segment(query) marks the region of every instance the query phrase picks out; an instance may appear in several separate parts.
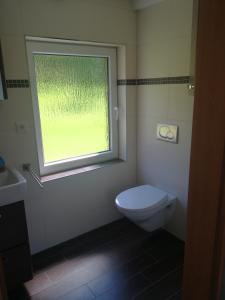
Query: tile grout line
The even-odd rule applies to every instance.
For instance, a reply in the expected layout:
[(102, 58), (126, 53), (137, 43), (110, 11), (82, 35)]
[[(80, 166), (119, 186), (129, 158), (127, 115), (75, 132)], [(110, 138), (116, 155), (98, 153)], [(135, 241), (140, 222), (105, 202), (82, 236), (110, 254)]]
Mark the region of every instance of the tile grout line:
[[(164, 258), (157, 260), (151, 264), (143, 268), (143, 270), (141, 270), (132, 275), (127, 277), (125, 281), (126, 282), (130, 280), (136, 276), (138, 275), (142, 275), (145, 279), (149, 280), (149, 278), (142, 273), (148, 268), (151, 267), (164, 260)], [(153, 287), (157, 284), (162, 280), (168, 276), (169, 274), (174, 272), (180, 268), (182, 266), (180, 266), (167, 273), (154, 283), (153, 283), (152, 287)], [(94, 295), (97, 297), (101, 296), (113, 290), (113, 287), (110, 287), (110, 288), (106, 290), (102, 293), (98, 295)], [(137, 259), (135, 258), (141, 257), (141, 253), (140, 255), (136, 256), (130, 260), (126, 263), (124, 265), (128, 264), (129, 263), (133, 261), (131, 260)], [(87, 283), (87, 285), (91, 282), (101, 277), (103, 274), (101, 275)], [(143, 289), (145, 289), (150, 287), (149, 285)], [(154, 259), (150, 253), (150, 255), (154, 260), (155, 258)], [(119, 268), (121, 265), (118, 266), (118, 267)], [(136, 297), (139, 293), (135, 296)], [(142, 289), (141, 293), (143, 291)]]
[[(174, 273), (180, 269), (181, 269), (182, 266), (181, 266), (179, 267), (178, 267), (167, 273), (158, 280), (156, 281), (151, 285), (149, 285), (143, 289), (143, 290), (138, 293), (133, 297), (132, 298), (131, 300), (135, 300), (135, 298), (142, 294), (145, 290), (150, 289), (148, 288), (152, 289), (156, 286), (160, 284), (160, 282), (169, 276), (169, 275)], [(145, 279), (148, 279), (146, 275), (142, 274)], [(169, 299), (164, 299), (167, 300)]]
[[(152, 264), (148, 265), (142, 269), (142, 270), (135, 273), (128, 277), (126, 280), (127, 281), (131, 279), (137, 275), (142, 273), (144, 271), (151, 266), (153, 266), (158, 263), (164, 260), (166, 258), (160, 258), (158, 259), (155, 257), (150, 253), (149, 252), (150, 257), (155, 261)], [(122, 238), (125, 238), (126, 236), (126, 232), (125, 232), (121, 234), (121, 236), (112, 240), (102, 244), (87, 252), (90, 253), (93, 251), (95, 251), (103, 246), (109, 245), (113, 242)], [(141, 254), (135, 255), (135, 256), (129, 259), (126, 263), (122, 263), (118, 264), (115, 268), (115, 270), (123, 265), (126, 265), (139, 257), (144, 253), (148, 251), (145, 251)], [(108, 273), (108, 271), (104, 271), (102, 274), (91, 280), (87, 282), (76, 288), (76, 289), (81, 287), (82, 286), (87, 285), (89, 288), (88, 284), (93, 281), (99, 278), (100, 278), (107, 273)], [(70, 258), (67, 258), (64, 254), (60, 252), (60, 253), (64, 259), (64, 262), (66, 262), (70, 261)], [(54, 282), (48, 277), (52, 283), (52, 287), (53, 286), (57, 285), (58, 282)], [(101, 295), (107, 293), (105, 292), (109, 292), (112, 288), (110, 286), (110, 288), (103, 292)], [(71, 273), (66, 276), (65, 277), (64, 279), (69, 277), (76, 271), (72, 271)], [(50, 287), (47, 287), (43, 289), (43, 291), (49, 288)], [(82, 255), (79, 255), (77, 258), (79, 257), (82, 258)], [(146, 279), (148, 279), (147, 277), (143, 275)], [(43, 292), (41, 291), (36, 294)], [(152, 248), (148, 249), (151, 250), (151, 249)], [(46, 274), (48, 273), (46, 272), (45, 272)], [(98, 296), (97, 294), (96, 297)]]
[[(104, 242), (101, 244), (95, 247), (90, 250), (87, 251), (86, 254), (91, 254), (92, 251), (95, 251), (99, 249), (103, 246), (111, 245), (109, 244), (113, 242), (114, 242), (121, 238), (125, 235), (127, 234), (124, 231), (122, 234), (115, 238), (109, 241), (105, 242)], [(63, 250), (59, 250), (59, 253), (62, 257), (64, 262), (65, 261), (69, 261), (72, 259), (68, 257), (63, 253)], [(81, 254), (75, 257), (79, 258), (77, 257), (82, 257), (82, 254)], [(54, 247), (55, 246), (51, 247), (54, 248)]]
[[(49, 288), (55, 286), (61, 282), (61, 280), (55, 282), (51, 280), (52, 279), (48, 276), (47, 271), (44, 271), (40, 273), (42, 273), (46, 274), (46, 275), (50, 281), (51, 281), (52, 285), (47, 287), (40, 291), (34, 294), (35, 295), (37, 295), (43, 292)], [(94, 249), (87, 252), (90, 252), (96, 250), (102, 246), (105, 246), (116, 240), (122, 238), (120, 237), (126, 236), (126, 235), (125, 231), (119, 238), (116, 238), (112, 240), (102, 244), (101, 246), (98, 246)], [(88, 286), (89, 289), (88, 283), (98, 278), (107, 273), (107, 270), (100, 275), (94, 279), (82, 284), (74, 289), (75, 290), (84, 286)], [(67, 262), (71, 260), (61, 253), (60, 253), (64, 259), (64, 260), (62, 261)], [(69, 278), (75, 271), (75, 270), (70, 273), (71, 274), (66, 275), (62, 281)], [(139, 256), (138, 254), (137, 256), (136, 256), (125, 263), (126, 264), (128, 263)], [(140, 273), (141, 272), (138, 272), (134, 274), (134, 276), (129, 277), (129, 279), (133, 278), (136, 275)], [(124, 263), (122, 263), (118, 265), (117, 268), (118, 268)], [(81, 270), (86, 268), (80, 267), (80, 271)], [(108, 291), (112, 289), (110, 287), (110, 289)], [(82, 257), (82, 255), (79, 256)], [(72, 291), (71, 289), (70, 293)], [(104, 294), (106, 291), (103, 293)], [(97, 297), (96, 295), (95, 297)], [(93, 294), (93, 291), (92, 292)]]
[[(148, 265), (141, 270), (131, 275), (126, 278), (125, 282), (133, 278), (138, 275), (142, 275), (146, 278), (142, 273), (148, 268), (155, 265), (156, 264), (162, 261), (163, 261), (164, 258), (160, 259), (156, 259), (150, 252), (150, 257), (155, 261), (152, 264)], [(123, 265), (125, 266), (130, 263), (136, 259), (141, 257), (146, 251), (143, 252), (143, 253), (136, 255), (130, 259), (125, 263), (118, 264), (115, 268), (114, 271), (119, 268)], [(107, 272), (104, 272), (100, 275), (95, 278), (96, 279), (90, 280), (87, 284), (87, 285), (97, 279), (102, 277), (104, 275), (111, 272), (105, 271)], [(102, 293), (100, 295), (96, 295), (96, 297), (98, 297), (106, 293), (111, 291), (113, 288), (114, 287), (110, 287), (110, 288), (106, 290)], [(93, 290), (92, 292), (94, 293)]]
[(178, 290), (174, 293), (172, 294), (167, 298), (164, 300), (171, 300), (172, 299), (181, 292), (181, 289)]
[[(177, 271), (183, 267), (183, 263), (182, 265), (176, 267), (165, 274), (158, 280), (155, 282), (158, 283), (160, 282), (171, 274)], [(146, 279), (150, 279), (145, 275), (143, 273), (143, 275)]]
[[(74, 272), (70, 273), (70, 275), (66, 276), (65, 277), (63, 280), (61, 279), (55, 282), (53, 282), (50, 278), (50, 280), (52, 283), (53, 284), (49, 286), (44, 288), (44, 289), (38, 292), (33, 294), (32, 296), (37, 296), (43, 292), (44, 292), (50, 288), (52, 288), (63, 282), (65, 278), (66, 279), (68, 279), (68, 277), (73, 274), (73, 273)], [(83, 287), (87, 287), (87, 283), (85, 283), (81, 284), (81, 285), (74, 288), (67, 292), (63, 295), (58, 298), (57, 299), (70, 293), (73, 291)]]
[(94, 299), (95, 299), (99, 296), (95, 295), (95, 294), (92, 290), (88, 285), (87, 283), (86, 285), (85, 285), (92, 295), (93, 295)]
[[(93, 251), (100, 250), (102, 246), (103, 247), (108, 246), (110, 247), (110, 244), (122, 238), (123, 238), (124, 235), (127, 235), (125, 233), (123, 234), (120, 235), (122, 236), (117, 237), (114, 239), (113, 239), (110, 241), (102, 243), (102, 244), (95, 247), (90, 250), (87, 251), (85, 255), (91, 254)], [(65, 260), (66, 261), (70, 261), (71, 259), (71, 258), (66, 256), (63, 252), (60, 252), (60, 253)], [(79, 254), (81, 255), (76, 256), (77, 259), (82, 258), (82, 254)]]
[[(153, 247), (150, 247), (149, 250), (143, 251), (143, 253), (139, 253), (130, 258), (125, 262), (120, 263), (116, 266), (115, 271), (119, 268), (124, 265), (125, 266), (139, 257), (145, 253), (149, 254), (149, 258), (153, 259), (153, 262), (146, 266), (145, 266), (139, 270), (136, 270), (136, 272), (125, 278), (125, 282), (133, 278), (134, 276), (141, 275), (145, 278), (148, 279), (143, 273), (145, 269), (146, 269), (166, 259), (162, 257), (158, 259), (148, 251)], [(84, 239), (84, 245), (85, 249), (88, 249), (87, 253), (91, 253), (97, 250), (102, 247), (109, 246), (110, 249), (113, 248), (114, 243), (118, 243), (121, 248), (120, 239), (122, 242), (122, 248), (124, 244), (123, 242), (131, 239), (129, 232), (124, 228), (120, 233), (119, 237), (113, 237), (110, 241), (104, 242), (90, 250), (88, 245), (86, 245)], [(74, 290), (84, 287), (88, 288), (95, 297), (99, 297), (100, 296), (95, 294), (89, 286), (88, 284), (94, 280), (100, 278), (104, 275), (111, 272), (104, 270), (102, 274), (74, 288), (67, 293), (66, 294), (70, 293)], [(52, 287), (58, 285), (58, 283), (63, 281), (72, 275), (76, 270), (74, 269), (65, 277), (61, 280), (54, 282), (50, 279), (52, 283)], [(172, 271), (168, 272), (165, 276), (163, 276), (152, 285), (152, 287), (156, 285), (171, 273), (173, 273), (181, 267), (178, 267)], [(139, 244), (150, 236), (138, 238), (133, 244), (132, 242), (131, 245)], [(64, 262), (70, 260), (62, 251), (60, 248), (60, 254), (62, 257)], [(106, 293), (113, 289), (113, 287), (103, 292), (101, 295)], [(46, 289), (50, 289), (47, 287), (40, 292), (34, 294), (41, 294), (42, 291), (44, 292)], [(135, 295), (135, 297), (140, 294), (138, 291)], [(76, 257), (80, 257), (82, 260), (82, 254)], [(49, 277), (46, 271), (42, 273), (46, 273), (47, 277)], [(146, 288), (150, 288), (149, 284)], [(140, 293), (146, 289), (144, 288)], [(135, 235), (136, 238), (136, 232)], [(98, 234), (97, 237), (98, 239)], [(82, 253), (84, 252), (79, 252)]]

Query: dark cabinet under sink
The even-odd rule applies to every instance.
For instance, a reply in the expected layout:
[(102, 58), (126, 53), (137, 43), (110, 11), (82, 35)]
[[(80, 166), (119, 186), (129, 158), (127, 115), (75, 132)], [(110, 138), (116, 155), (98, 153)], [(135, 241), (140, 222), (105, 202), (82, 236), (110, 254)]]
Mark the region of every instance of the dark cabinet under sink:
[(8, 289), (12, 289), (16, 287), (26, 281), (32, 278), (32, 268), (30, 250), (28, 238), (28, 234), (25, 214), (24, 201), (20, 201), (9, 205), (0, 206), (0, 256), (2, 260), (5, 276), (6, 284)]

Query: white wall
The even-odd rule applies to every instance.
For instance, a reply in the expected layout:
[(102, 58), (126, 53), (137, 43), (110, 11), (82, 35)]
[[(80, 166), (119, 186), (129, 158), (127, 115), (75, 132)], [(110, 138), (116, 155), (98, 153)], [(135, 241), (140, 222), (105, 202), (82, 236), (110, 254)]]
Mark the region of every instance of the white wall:
[[(37, 252), (121, 217), (114, 206), (114, 198), (117, 193), (137, 183), (136, 173), (140, 184), (150, 183), (177, 195), (178, 201), (175, 215), (167, 229), (184, 239), (187, 198), (189, 162), (191, 137), (193, 98), (188, 95), (186, 84), (180, 85), (151, 85), (139, 86), (136, 106), (136, 86), (119, 86), (119, 95), (126, 95), (127, 120), (126, 118), (127, 162), (45, 183), (43, 191), (25, 174), (28, 180), (28, 193), (25, 200), (32, 253)], [(0, 0), (0, 31), (7, 79), (28, 79), (28, 73), (24, 35), (73, 39), (121, 44), (126, 45), (126, 63), (125, 78), (136, 78), (136, 33), (138, 38), (137, 47), (138, 77), (143, 78), (189, 75), (191, 32), (192, 0), (166, 0), (137, 12), (137, 21), (135, 12), (131, 10), (128, 0), (68, 0), (64, 1), (52, 0)], [(0, 152), (9, 164), (20, 168), (22, 163), (29, 162), (37, 169), (37, 156), (35, 142), (31, 95), (29, 88), (8, 89), (9, 100), (0, 105)], [(156, 126), (157, 122), (167, 122), (180, 125), (179, 145), (156, 141)], [(28, 131), (24, 134), (17, 134), (14, 127), (15, 121), (27, 122)], [(138, 152), (136, 157), (136, 117), (138, 115), (137, 138)], [(136, 158), (138, 162), (138, 170), (136, 170)]]
[[(138, 146), (137, 162), (138, 168), (138, 184), (144, 184), (149, 183), (154, 185), (176, 195), (178, 199), (175, 214), (167, 229), (181, 238), (185, 238), (186, 213), (189, 169), (193, 105), (193, 97), (188, 94), (187, 84), (166, 84), (164, 85), (146, 85), (138, 86), (137, 98), (138, 112), (137, 140)], [(137, 16), (137, 48), (138, 78), (164, 77), (175, 76), (188, 76), (190, 73), (190, 61), (192, 14), (192, 0), (167, 0), (142, 10), (138, 11)], [(173, 144), (157, 140), (156, 137), (156, 127), (157, 123), (166, 123), (177, 124), (179, 127), (179, 144)]]
[[(114, 198), (117, 193), (136, 184), (136, 87), (119, 87), (120, 94), (126, 92), (127, 118), (126, 122), (127, 130), (127, 161), (119, 164), (45, 183), (43, 191), (25, 174), (28, 180), (28, 193), (25, 200), (31, 246), (33, 253), (54, 245), (119, 218), (120, 216), (114, 206)], [(7, 79), (28, 79), (28, 70), (25, 49), (25, 35), (73, 39), (121, 44), (126, 45), (126, 78), (136, 78), (136, 14), (130, 9), (128, 0), (69, 0), (65, 1), (51, 0), (0, 0), (0, 31)], [(31, 95), (29, 88), (8, 88), (9, 100), (0, 105), (0, 152), (8, 164), (20, 168), (23, 162), (30, 162), (37, 170), (37, 156), (35, 142)], [(28, 130), (25, 134), (17, 134), (14, 127), (16, 121), (26, 122)]]

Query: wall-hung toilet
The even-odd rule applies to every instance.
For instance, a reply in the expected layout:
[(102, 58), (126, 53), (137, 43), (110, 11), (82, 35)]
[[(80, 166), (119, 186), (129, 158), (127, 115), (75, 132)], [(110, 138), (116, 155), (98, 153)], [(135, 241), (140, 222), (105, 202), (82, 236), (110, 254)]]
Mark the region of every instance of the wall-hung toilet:
[(143, 185), (141, 186), (135, 187), (127, 190), (119, 194), (116, 198), (115, 202), (118, 209), (122, 214), (142, 228), (147, 231), (153, 231), (165, 225), (169, 220), (174, 212), (175, 204), (176, 197), (173, 196), (159, 189), (149, 185)]

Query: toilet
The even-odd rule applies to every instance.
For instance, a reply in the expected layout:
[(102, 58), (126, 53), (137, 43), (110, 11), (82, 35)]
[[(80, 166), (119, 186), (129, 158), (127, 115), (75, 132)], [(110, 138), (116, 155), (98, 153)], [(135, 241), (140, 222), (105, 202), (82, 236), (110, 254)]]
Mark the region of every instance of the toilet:
[(145, 230), (150, 232), (160, 228), (164, 226), (168, 222), (172, 215), (175, 209), (176, 197), (169, 194), (161, 190), (150, 185), (142, 185), (126, 190), (118, 195), (115, 201), (116, 206), (121, 213), (133, 222)]

